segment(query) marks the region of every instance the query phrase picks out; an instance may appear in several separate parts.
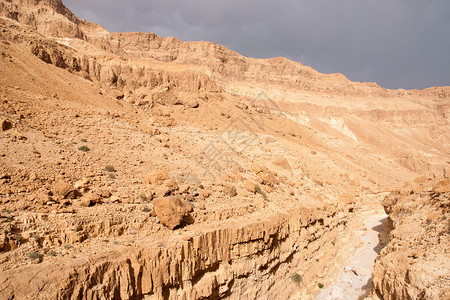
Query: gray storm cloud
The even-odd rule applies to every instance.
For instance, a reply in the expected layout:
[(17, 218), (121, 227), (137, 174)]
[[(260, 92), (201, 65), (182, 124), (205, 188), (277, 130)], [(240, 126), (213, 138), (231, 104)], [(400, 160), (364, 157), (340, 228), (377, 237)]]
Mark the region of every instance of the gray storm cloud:
[(62, 0), (77, 16), (101, 25), (112, 31), (131, 31), (154, 32), (163, 36), (174, 36), (182, 40), (208, 40), (224, 45), (244, 55), (263, 58), (277, 56), (284, 56), (310, 66), (324, 73), (343, 73), (352, 80), (376, 82), (385, 88), (421, 88), (450, 85), (450, 0), (286, 0), (282, 2), (263, 0), (251, 0), (247, 1), (227, 0), (206, 1), (202, 0), (130, 0), (126, 1), (110, 0)]

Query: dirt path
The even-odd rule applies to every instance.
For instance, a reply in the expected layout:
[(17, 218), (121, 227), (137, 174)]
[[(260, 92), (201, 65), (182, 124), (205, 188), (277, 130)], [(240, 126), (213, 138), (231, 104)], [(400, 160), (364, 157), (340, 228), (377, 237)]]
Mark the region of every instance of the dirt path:
[(368, 298), (372, 288), (371, 275), (374, 265), (374, 261), (383, 247), (380, 243), (379, 238), (379, 234), (384, 228), (383, 224), (388, 216), (379, 210), (366, 211), (362, 216), (367, 231), (360, 238), (362, 244), (351, 257), (348, 264), (344, 267), (333, 285), (324, 288), (314, 299), (324, 299), (328, 300), (335, 299), (347, 299), (352, 300)]

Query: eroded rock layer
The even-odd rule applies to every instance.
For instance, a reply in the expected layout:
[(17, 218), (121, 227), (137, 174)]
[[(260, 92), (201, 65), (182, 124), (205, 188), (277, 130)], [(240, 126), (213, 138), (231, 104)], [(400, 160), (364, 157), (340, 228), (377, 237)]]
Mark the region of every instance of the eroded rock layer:
[(450, 224), (449, 220), (450, 204), (450, 180), (433, 180), (419, 179), (403, 189), (402, 191), (396, 192), (386, 198), (383, 204), (394, 227), (390, 234), (389, 243), (381, 252), (381, 256), (376, 264), (373, 276), (374, 288), (386, 299), (450, 299)]
[[(265, 297), (287, 297), (301, 286), (315, 285), (308, 282), (325, 273), (328, 266), (327, 262), (335, 256), (339, 245), (339, 237), (344, 234), (350, 205), (344, 211), (331, 206), (312, 208), (302, 207), (256, 222), (249, 219), (225, 223), (224, 229), (217, 229), (200, 232), (193, 230), (185, 231), (179, 236), (164, 240), (143, 240), (140, 247), (123, 246), (113, 251), (106, 251), (88, 258), (82, 256), (69, 262), (58, 259), (40, 264), (2, 272), (1, 289), (0, 295), (4, 298), (75, 299), (84, 298), (93, 299), (112, 298), (128, 299), (150, 296), (160, 299), (192, 299), (219, 298), (230, 296), (242, 299), (251, 299)], [(301, 274), (302, 282), (285, 281), (294, 273)]]

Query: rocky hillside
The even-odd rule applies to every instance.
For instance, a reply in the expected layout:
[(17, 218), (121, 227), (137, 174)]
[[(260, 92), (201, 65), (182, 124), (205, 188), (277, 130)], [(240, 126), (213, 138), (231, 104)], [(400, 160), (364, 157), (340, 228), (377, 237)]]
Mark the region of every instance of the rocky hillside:
[(104, 28), (77, 18), (59, 1), (2, 1), (0, 14), (16, 19), (47, 37), (60, 48), (67, 46), (62, 50), (35, 42), (31, 50), (45, 61), (79, 73), (89, 80), (100, 83), (104, 87), (113, 90), (112, 95), (131, 103), (147, 103), (157, 98), (169, 98), (175, 103), (177, 98), (197, 98), (201, 101), (222, 91), (230, 98), (236, 98), (249, 104), (262, 91), (276, 102), (276, 108), (286, 113), (296, 122), (326, 134), (328, 140), (344, 139), (364, 149), (375, 149), (374, 153), (380, 153), (413, 172), (441, 175), (448, 166), (448, 159), (441, 159), (448, 147), (448, 117), (450, 88), (432, 88), (421, 91), (389, 90), (381, 88), (373, 83), (353, 83), (340, 74), (321, 74), (311, 68), (283, 58), (261, 59), (246, 58), (222, 46), (207, 42), (182, 42), (174, 38), (164, 38), (152, 33), (109, 33)]
[[(384, 89), (373, 83), (354, 83), (339, 74), (322, 74), (310, 68), (283, 58), (261, 59), (247, 58), (222, 46), (207, 42), (184, 42), (150, 33), (111, 33), (100, 26), (78, 19), (58, 0), (0, 0), (0, 123), (0, 299), (154, 298), (159, 299), (246, 298), (251, 299), (300, 296), (310, 298), (319, 293), (324, 283), (332, 282), (336, 267), (358, 246), (359, 232), (363, 226), (359, 216), (378, 205), (380, 196), (420, 176), (443, 177), (450, 173), (450, 130), (448, 122), (450, 87), (410, 91)], [(376, 288), (387, 299), (396, 293), (389, 282), (398, 278), (389, 272), (389, 262), (383, 256), (377, 265)]]

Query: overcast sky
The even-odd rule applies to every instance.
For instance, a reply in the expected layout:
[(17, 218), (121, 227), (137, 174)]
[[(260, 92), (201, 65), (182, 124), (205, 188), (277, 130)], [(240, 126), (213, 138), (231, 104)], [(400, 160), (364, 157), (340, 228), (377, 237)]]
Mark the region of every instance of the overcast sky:
[(342, 73), (352, 80), (376, 82), (385, 88), (421, 88), (450, 85), (450, 0), (287, 0), (281, 1), (263, 0), (107, 0), (62, 0), (78, 17), (101, 25), (111, 31), (125, 32), (130, 31), (153, 32), (165, 37), (174, 36), (182, 40), (208, 40), (224, 45), (246, 56), (262, 58), (283, 56), (310, 66), (323, 73)]

